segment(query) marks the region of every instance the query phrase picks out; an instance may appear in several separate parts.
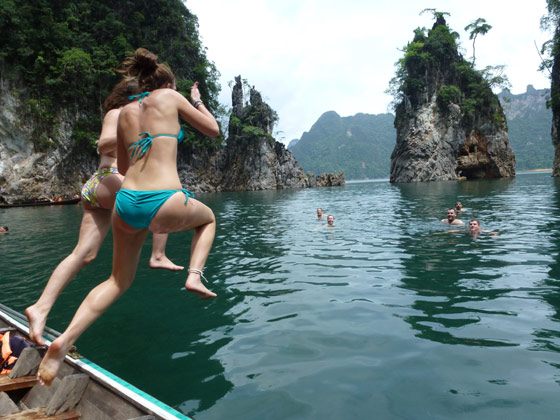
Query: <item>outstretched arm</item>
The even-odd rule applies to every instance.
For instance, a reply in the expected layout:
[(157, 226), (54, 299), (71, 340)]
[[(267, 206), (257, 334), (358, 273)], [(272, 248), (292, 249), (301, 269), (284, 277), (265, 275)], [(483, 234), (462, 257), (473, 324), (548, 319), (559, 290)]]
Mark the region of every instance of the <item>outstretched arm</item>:
[[(208, 110), (202, 102), (198, 103), (196, 108), (188, 102), (188, 100), (178, 93), (180, 103), (178, 107), (180, 116), (184, 119), (196, 129), (202, 133), (210, 137), (217, 137), (220, 133), (218, 125), (213, 115)], [(201, 96), (198, 87), (198, 82), (196, 82), (191, 89), (191, 97), (195, 104), (199, 101)]]

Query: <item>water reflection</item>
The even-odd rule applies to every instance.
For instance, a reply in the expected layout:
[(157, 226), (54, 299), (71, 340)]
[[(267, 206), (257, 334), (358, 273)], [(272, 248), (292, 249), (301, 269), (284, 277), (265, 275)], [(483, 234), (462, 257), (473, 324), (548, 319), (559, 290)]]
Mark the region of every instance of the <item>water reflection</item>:
[[(522, 345), (512, 334), (494, 326), (521, 315), (511, 299), (526, 295), (519, 286), (531, 286), (526, 283), (527, 276), (512, 276), (506, 266), (524, 265), (536, 275), (543, 272), (540, 251), (529, 253), (526, 247), (527, 239), (516, 238), (517, 242), (526, 243), (520, 250), (505, 231), (500, 237), (486, 236), (473, 237), (465, 232), (446, 232), (448, 228), (434, 221), (418, 229), (403, 228), (400, 246), (410, 256), (402, 260), (403, 268), (402, 287), (416, 293), (411, 307), (419, 313), (402, 317), (413, 326), (419, 337), (446, 344), (460, 344), (472, 346), (517, 346)], [(513, 211), (519, 212), (522, 204), (503, 199), (502, 194), (512, 194), (507, 191), (516, 186), (516, 180), (499, 180), (489, 182), (473, 181), (458, 183), (433, 183), (410, 186), (399, 186), (402, 202), (398, 216), (405, 219), (408, 212), (436, 211), (445, 202), (453, 203), (458, 198), (468, 207), (469, 217), (483, 220), (483, 227), (492, 229), (497, 226), (515, 225), (516, 216), (509, 214)], [(535, 224), (521, 229), (531, 229), (533, 239)], [(503, 304), (504, 299), (509, 301), (508, 305)], [(485, 325), (484, 329), (475, 327)]]

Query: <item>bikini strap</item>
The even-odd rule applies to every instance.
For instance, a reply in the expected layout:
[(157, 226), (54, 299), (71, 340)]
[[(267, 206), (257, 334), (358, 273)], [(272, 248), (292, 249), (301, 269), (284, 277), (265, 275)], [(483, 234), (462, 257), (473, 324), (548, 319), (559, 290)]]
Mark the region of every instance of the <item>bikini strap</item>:
[(138, 134), (139, 136), (146, 135), (146, 137), (144, 137), (140, 140), (128, 146), (128, 149), (133, 148), (131, 155), (131, 159), (135, 157), (139, 159), (144, 155), (147, 150), (152, 146), (153, 139), (149, 132), (143, 132)]
[(186, 196), (186, 200), (184, 204), (187, 204), (189, 198), (193, 198), (195, 197), (194, 193), (192, 193), (187, 190), (183, 188), (182, 191)]
[(142, 103), (142, 99), (150, 94), (149, 90), (140, 94), (134, 95), (129, 96), (128, 99), (131, 100), (136, 99), (134, 98), (139, 98), (139, 102), (140, 104)]
[(185, 136), (183, 128), (181, 126), (180, 131), (178, 135), (177, 138), (179, 145), (184, 140)]

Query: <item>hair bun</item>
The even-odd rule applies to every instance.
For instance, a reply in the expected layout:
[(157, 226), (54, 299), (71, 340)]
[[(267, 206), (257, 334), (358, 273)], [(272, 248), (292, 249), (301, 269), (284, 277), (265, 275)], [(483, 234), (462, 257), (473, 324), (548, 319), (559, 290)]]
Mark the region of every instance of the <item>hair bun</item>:
[(137, 78), (143, 75), (150, 74), (156, 71), (158, 66), (157, 59), (158, 61), (158, 56), (143, 48), (138, 48), (133, 55), (126, 58), (121, 64), (119, 69), (115, 69), (116, 72), (126, 77), (133, 77)]
[(135, 51), (134, 58), (135, 64), (137, 69), (141, 71), (143, 70), (148, 72), (153, 71), (157, 68), (157, 64), (158, 56), (152, 53), (144, 48), (139, 48)]

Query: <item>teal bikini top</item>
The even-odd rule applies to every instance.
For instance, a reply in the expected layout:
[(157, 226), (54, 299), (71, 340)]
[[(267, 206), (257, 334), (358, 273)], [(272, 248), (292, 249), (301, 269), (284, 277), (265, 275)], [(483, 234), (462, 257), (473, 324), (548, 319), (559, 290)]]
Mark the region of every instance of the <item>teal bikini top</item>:
[[(148, 132), (144, 132), (137, 134), (140, 136), (145, 136), (140, 140), (130, 145), (127, 149), (132, 149), (131, 158), (141, 158), (145, 153), (151, 146), (154, 138), (161, 137), (172, 137), (176, 138), (179, 145), (184, 139), (184, 132), (182, 126), (178, 135), (166, 134), (152, 135)], [(142, 98), (148, 96), (150, 92), (149, 91), (136, 95), (129, 96), (129, 101), (139, 97), (139, 103), (142, 103)]]
[(151, 146), (154, 138), (161, 137), (172, 137), (176, 138), (179, 145), (184, 139), (184, 132), (182, 126), (178, 135), (166, 134), (152, 135), (148, 132), (139, 133), (139, 136), (145, 136), (140, 140), (130, 145), (127, 149), (132, 149), (131, 158), (141, 158), (145, 153)]

